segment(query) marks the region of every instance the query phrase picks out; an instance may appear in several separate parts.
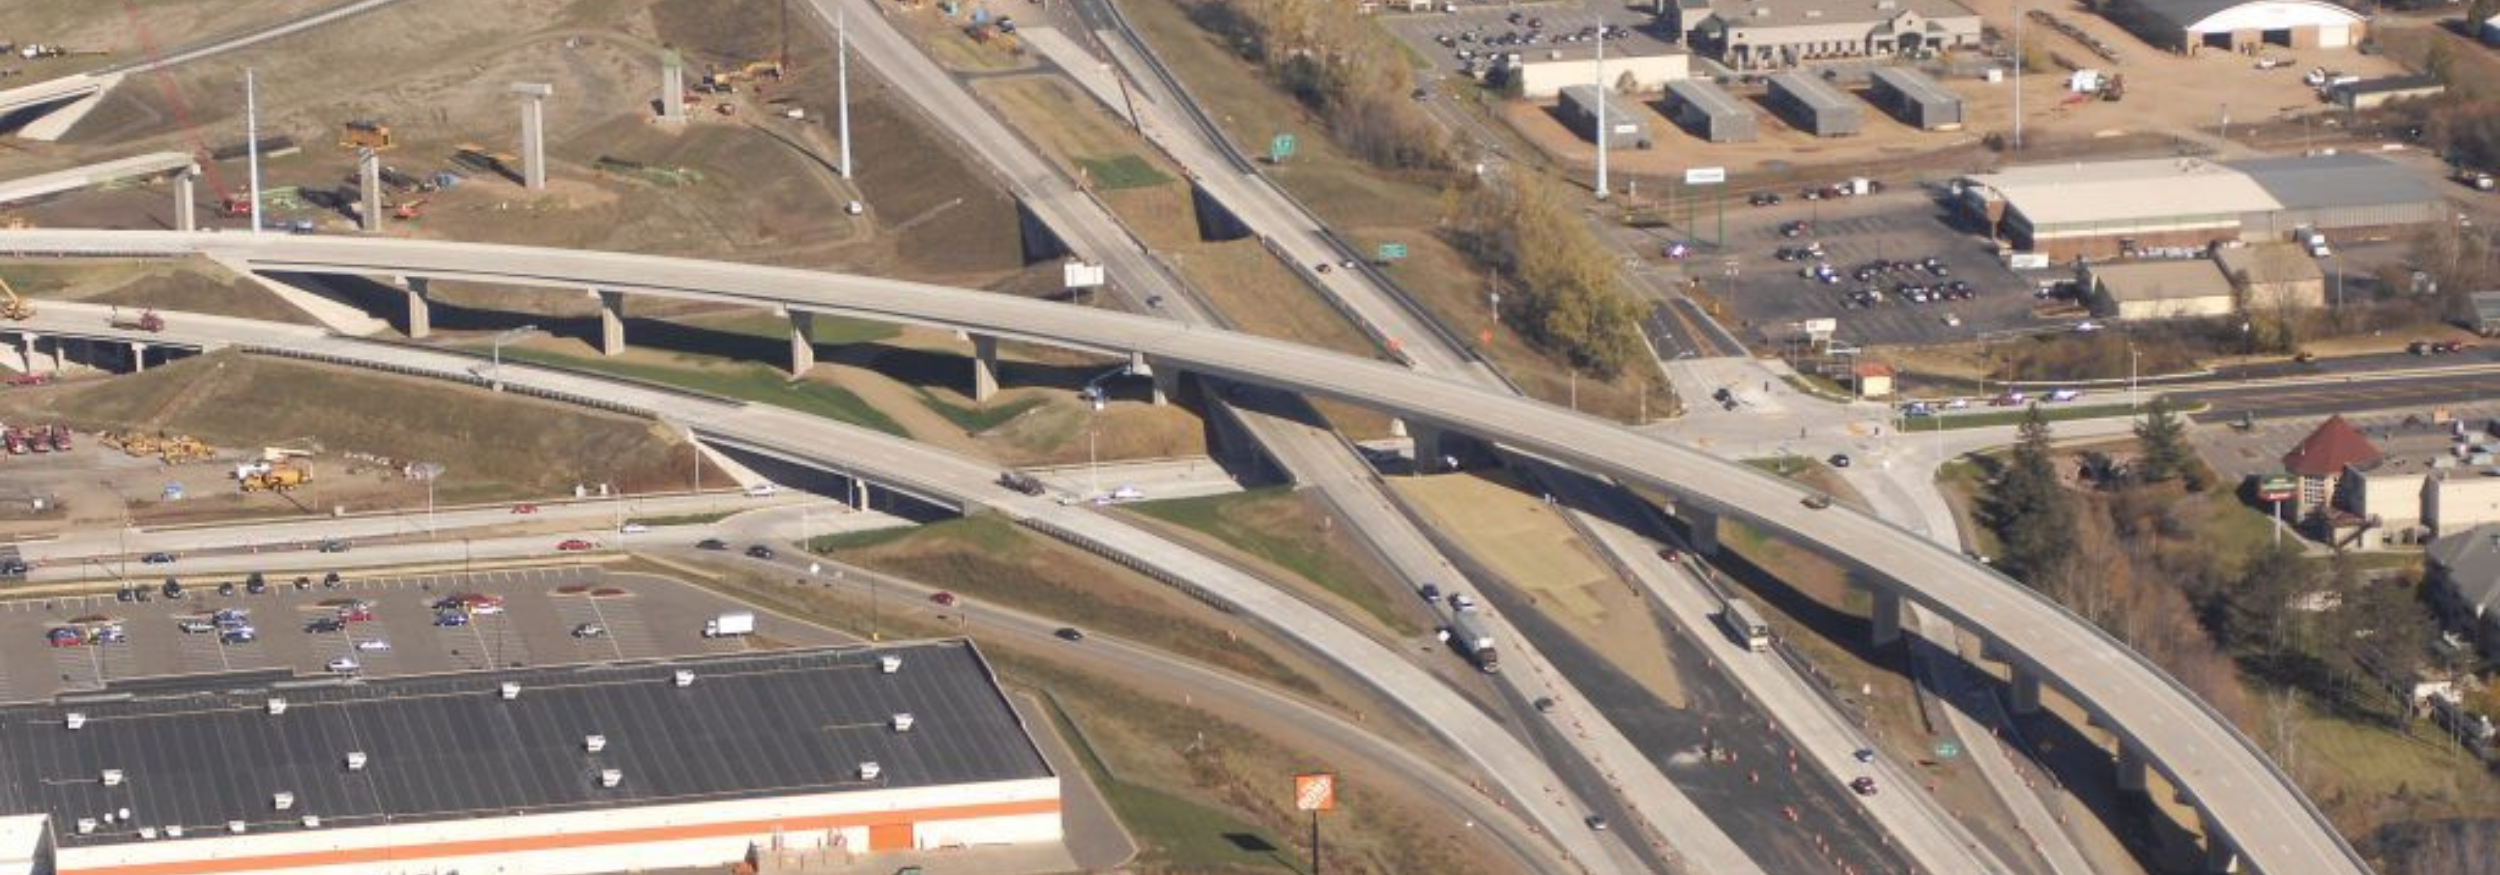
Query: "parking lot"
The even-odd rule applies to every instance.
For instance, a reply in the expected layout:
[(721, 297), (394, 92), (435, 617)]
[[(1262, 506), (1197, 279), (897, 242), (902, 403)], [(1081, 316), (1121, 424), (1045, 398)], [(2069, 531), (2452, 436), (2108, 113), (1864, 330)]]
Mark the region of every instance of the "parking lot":
[[(265, 593), (223, 595), (211, 586), (187, 587), (182, 599), (166, 599), (153, 581), (148, 602), (122, 601), (114, 593), (74, 598), (0, 602), (0, 699), (26, 702), (136, 678), (274, 669), (306, 674), (327, 674), (334, 660), (353, 660), (360, 675), (398, 675), (732, 652), (755, 645), (751, 637), (704, 638), (703, 623), (724, 611), (749, 610), (736, 602), (668, 578), (584, 567), (416, 576), (349, 577), (333, 589), (315, 582), (304, 590), (275, 579)], [(818, 646), (845, 642), (839, 634), (759, 615), (758, 634), (785, 645)], [(455, 626), (434, 605), (461, 592), (498, 598), (497, 608), (466, 611)], [(53, 647), (49, 637), (64, 627), (91, 632), (109, 627), (121, 628), (120, 639)], [(249, 640), (233, 640), (216, 628), (214, 613), (235, 610), (257, 633)], [(323, 618), (340, 618), (361, 607), (370, 619), (314, 627)]]
[[(1740, 201), (1726, 204), (1727, 249), (1716, 254), (1702, 247), (1680, 263), (1684, 275), (1698, 278), (1723, 307), (1719, 317), (1748, 341), (1760, 341), (1762, 329), (1823, 317), (1838, 320), (1837, 339), (1860, 345), (1921, 345), (1966, 341), (1988, 333), (2039, 328), (2046, 324), (2033, 317), (2035, 283), (2006, 268), (1979, 238), (1945, 224), (1944, 211), (1922, 191), (1893, 189), (1879, 194), (1809, 201), (1787, 191), (1777, 205), (1752, 206)], [(1644, 233), (1644, 247), (1654, 264), (1663, 247), (1683, 236), (1682, 232)], [(1705, 239), (1716, 234), (1715, 216), (1698, 219)], [(1793, 236), (1783, 232), (1801, 222)], [(1799, 254), (1810, 246), (1820, 254)]]
[(1653, 54), (1666, 47), (1653, 26), (1656, 17), (1606, 0), (1556, 4), (1506, 5), (1459, 3), (1457, 12), (1404, 14), (1384, 17), (1383, 22), (1436, 70), (1454, 72), (1467, 68), (1468, 55), (1477, 56), (1477, 70), (1489, 68), (1483, 55), (1517, 52), (1526, 57), (1539, 50), (1592, 44), (1602, 29), (1621, 29), (1621, 35), (1607, 39), (1609, 53)]

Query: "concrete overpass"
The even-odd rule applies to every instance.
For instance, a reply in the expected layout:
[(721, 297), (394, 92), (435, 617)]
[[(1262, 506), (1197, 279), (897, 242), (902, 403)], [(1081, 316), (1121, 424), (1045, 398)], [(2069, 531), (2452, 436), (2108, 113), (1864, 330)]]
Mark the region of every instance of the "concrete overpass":
[(1733, 516), (1819, 549), (1878, 583), (1878, 633), (1898, 634), (1898, 605), (1905, 596), (1992, 640), (2015, 667), (2017, 702), (2052, 684), (2121, 738), (2121, 783), (2138, 784), (2146, 768), (2158, 768), (2200, 810), (2219, 865), (2238, 857), (2264, 873), (2367, 874), (2368, 866), (2265, 754), (2199, 698), (2135, 652), (2019, 583), (1891, 523), (1837, 508), (1812, 510), (1788, 481), (1597, 419), (1503, 393), (1287, 342), (1171, 323), (1165, 320), (901, 281), (757, 266), (636, 255), (458, 243), (262, 235), (40, 230), (0, 233), (0, 253), (34, 256), (164, 256), (212, 254), (256, 270), (446, 279), (585, 291), (619, 303), (627, 294), (692, 299), (924, 326), (1049, 345), (1140, 357), (1160, 367), (1321, 396), (1381, 409), (1417, 423), (1511, 446), (1666, 493), (1698, 530), (1711, 530), (1720, 515)]
[(88, 188), (98, 187), (129, 179), (145, 179), (169, 175), (175, 180), (175, 203), (176, 231), (196, 230), (196, 183), (200, 170), (195, 156), (178, 152), (156, 152), (8, 180), (0, 182), (0, 204), (17, 203)]

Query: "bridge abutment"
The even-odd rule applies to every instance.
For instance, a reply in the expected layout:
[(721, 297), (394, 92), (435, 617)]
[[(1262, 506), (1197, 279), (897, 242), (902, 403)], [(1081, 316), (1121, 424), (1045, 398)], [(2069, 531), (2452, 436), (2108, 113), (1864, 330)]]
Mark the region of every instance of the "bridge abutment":
[(622, 354), (626, 348), (625, 328), (623, 310), (625, 293), (602, 290), (594, 290), (600, 302), (600, 327), (599, 348), (602, 355), (613, 356)]

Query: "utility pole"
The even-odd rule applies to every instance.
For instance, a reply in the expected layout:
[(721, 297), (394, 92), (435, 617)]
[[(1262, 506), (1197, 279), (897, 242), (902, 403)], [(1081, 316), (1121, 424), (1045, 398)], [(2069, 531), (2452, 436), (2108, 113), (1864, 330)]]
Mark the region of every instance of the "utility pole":
[(2022, 44), (2023, 19), (2026, 12), (2018, 2), (2015, 12), (2013, 25), (2014, 33), (2014, 56), (2013, 135), (2011, 151), (2019, 153), (2022, 145), (2022, 77), (2025, 61)]
[(256, 81), (254, 71), (247, 67), (245, 72), (247, 143), (248, 162), (250, 231), (257, 233), (263, 230), (259, 141), (257, 123)]
[(1596, 40), (1595, 62), (1596, 94), (1596, 137), (1597, 145), (1595, 198), (1603, 202), (1611, 195), (1608, 174), (1608, 148), (1611, 137), (1607, 119), (1607, 107), (1611, 93), (1605, 78), (1604, 59), (1604, 38)]
[(847, 39), (846, 12), (837, 10), (837, 67), (838, 89), (838, 136), (840, 144), (840, 173), (845, 180), (853, 177), (852, 140), (850, 126), (847, 68)]

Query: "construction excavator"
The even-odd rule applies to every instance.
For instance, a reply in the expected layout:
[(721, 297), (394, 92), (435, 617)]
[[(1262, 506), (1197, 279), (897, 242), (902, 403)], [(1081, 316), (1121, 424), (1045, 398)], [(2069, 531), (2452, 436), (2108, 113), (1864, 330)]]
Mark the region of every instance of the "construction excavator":
[(0, 303), (0, 317), (12, 321), (24, 321), (32, 318), (35, 314), (34, 306), (15, 291), (4, 278), (0, 278), (0, 292), (5, 292), (7, 299), (5, 303)]

